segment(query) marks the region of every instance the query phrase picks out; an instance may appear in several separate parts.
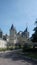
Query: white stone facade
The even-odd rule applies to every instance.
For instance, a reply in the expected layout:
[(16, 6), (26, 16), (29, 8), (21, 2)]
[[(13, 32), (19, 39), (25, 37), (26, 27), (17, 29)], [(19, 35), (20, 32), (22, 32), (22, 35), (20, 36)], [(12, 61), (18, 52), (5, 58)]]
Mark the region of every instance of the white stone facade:
[[(8, 35), (3, 35), (3, 38), (2, 35), (2, 31), (0, 29), (0, 37), (1, 35), (0, 40), (0, 48), (6, 48), (8, 46), (6, 45), (13, 46), (17, 43), (23, 44), (23, 43), (27, 41), (28, 38), (29, 40), (29, 32), (28, 32), (26, 27), (25, 31), (21, 32), (23, 31), (21, 31), (17, 33), (17, 32), (14, 26), (13, 27), (13, 23), (10, 29), (10, 34)], [(1, 39), (1, 37), (2, 37), (2, 38)]]
[(0, 48), (7, 48), (7, 41), (6, 41), (2, 39), (0, 39)]

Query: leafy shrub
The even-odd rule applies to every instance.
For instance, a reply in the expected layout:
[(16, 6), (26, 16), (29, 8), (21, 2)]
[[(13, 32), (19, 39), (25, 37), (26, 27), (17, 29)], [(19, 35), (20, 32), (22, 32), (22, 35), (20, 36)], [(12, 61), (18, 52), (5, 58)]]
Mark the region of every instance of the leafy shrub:
[(13, 47), (11, 46), (6, 48), (8, 49), (6, 50), (13, 50)]

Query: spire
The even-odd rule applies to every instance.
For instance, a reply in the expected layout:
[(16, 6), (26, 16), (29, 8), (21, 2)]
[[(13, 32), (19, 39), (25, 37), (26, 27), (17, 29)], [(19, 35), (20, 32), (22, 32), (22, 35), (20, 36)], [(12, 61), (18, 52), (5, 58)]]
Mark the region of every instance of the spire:
[(11, 30), (14, 29), (14, 25), (12, 23)]
[(27, 26), (24, 32), (27, 32), (28, 31), (28, 27)]

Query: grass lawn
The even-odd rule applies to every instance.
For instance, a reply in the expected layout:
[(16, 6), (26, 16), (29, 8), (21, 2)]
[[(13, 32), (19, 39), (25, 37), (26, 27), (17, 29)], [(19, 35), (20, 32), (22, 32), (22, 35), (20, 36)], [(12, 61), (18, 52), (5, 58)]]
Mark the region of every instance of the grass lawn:
[(37, 53), (28, 53), (24, 55), (34, 59), (37, 59)]
[(37, 59), (37, 48), (23, 48), (24, 55), (29, 57), (32, 58)]

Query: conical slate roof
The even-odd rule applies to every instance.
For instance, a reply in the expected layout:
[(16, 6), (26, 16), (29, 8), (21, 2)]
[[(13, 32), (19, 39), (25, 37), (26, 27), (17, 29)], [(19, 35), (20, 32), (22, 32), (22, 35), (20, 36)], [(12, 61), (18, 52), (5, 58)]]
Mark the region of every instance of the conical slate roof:
[(15, 28), (13, 24), (12, 25), (10, 29), (11, 30), (15, 30)]
[(22, 35), (26, 35), (24, 34), (29, 31), (27, 31), (27, 26), (24, 32), (22, 32)]
[(11, 30), (14, 29), (14, 25), (12, 23)]
[(15, 30), (13, 31), (17, 32), (13, 24), (12, 25), (10, 29), (11, 30)]
[(28, 32), (27, 27), (26, 28), (24, 32)]

